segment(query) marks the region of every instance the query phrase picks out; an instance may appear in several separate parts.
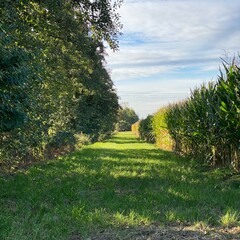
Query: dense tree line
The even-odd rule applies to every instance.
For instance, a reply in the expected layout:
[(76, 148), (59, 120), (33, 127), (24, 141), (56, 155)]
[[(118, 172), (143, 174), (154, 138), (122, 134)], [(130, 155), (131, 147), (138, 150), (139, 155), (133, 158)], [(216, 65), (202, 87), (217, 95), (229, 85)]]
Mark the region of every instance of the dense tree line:
[(57, 152), (71, 150), (79, 138), (76, 134), (86, 135), (92, 140), (97, 140), (106, 137), (113, 130), (118, 109), (118, 99), (113, 84), (105, 67), (103, 41), (107, 42), (112, 49), (116, 50), (118, 46), (117, 37), (121, 27), (116, 10), (122, 2), (118, 1), (112, 4), (110, 0), (54, 0), (50, 1), (44, 0), (21, 1), (7, 0), (0, 3), (0, 131), (0, 162), (23, 162), (52, 157)]
[(118, 117), (117, 119), (118, 121), (116, 125), (116, 130), (119, 131), (131, 131), (131, 128), (132, 124), (133, 124), (139, 120), (139, 118), (135, 111), (131, 108), (125, 105), (121, 106), (120, 107), (118, 113)]

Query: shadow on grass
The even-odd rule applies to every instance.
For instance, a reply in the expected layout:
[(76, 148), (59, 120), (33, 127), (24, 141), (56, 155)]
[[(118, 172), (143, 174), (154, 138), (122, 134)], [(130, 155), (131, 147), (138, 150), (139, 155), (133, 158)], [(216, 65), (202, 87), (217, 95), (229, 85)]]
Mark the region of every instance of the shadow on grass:
[[(102, 228), (159, 224), (179, 223), (192, 225), (198, 222), (214, 225), (219, 225), (220, 218), (229, 211), (239, 213), (239, 207), (240, 191), (226, 187), (216, 188), (219, 179), (209, 177), (206, 172), (202, 173), (186, 159), (177, 157), (173, 154), (156, 149), (147, 149), (145, 144), (140, 148), (135, 147), (133, 143), (140, 143), (129, 137), (125, 139), (116, 137), (103, 144), (109, 144), (109, 148), (105, 148), (90, 146), (80, 151), (54, 161), (50, 161), (45, 164), (39, 164), (24, 172), (0, 179), (0, 199), (2, 218), (6, 218), (5, 237), (13, 231), (17, 232), (17, 225), (26, 231), (30, 224), (37, 232), (37, 228), (47, 233), (50, 239), (57, 239), (57, 234), (70, 236), (73, 232), (81, 235), (87, 232), (95, 231), (98, 227)], [(133, 149), (111, 149), (110, 144), (119, 142), (127, 145)], [(54, 225), (57, 229), (52, 231)], [(235, 238), (235, 233), (230, 236)], [(3, 240), (5, 236), (0, 234)], [(224, 233), (221, 239), (225, 239)]]
[(118, 144), (128, 144), (135, 143), (139, 143), (139, 140), (135, 138), (136, 139), (130, 138), (123, 138), (125, 139), (121, 138), (115, 137), (112, 138), (106, 142), (110, 142)]

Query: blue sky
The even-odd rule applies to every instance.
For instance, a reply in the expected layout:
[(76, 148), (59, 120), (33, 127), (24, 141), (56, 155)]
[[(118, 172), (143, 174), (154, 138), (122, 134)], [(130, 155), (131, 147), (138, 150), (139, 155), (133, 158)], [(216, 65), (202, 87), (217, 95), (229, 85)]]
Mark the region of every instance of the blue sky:
[(228, 59), (240, 52), (240, 0), (164, 0), (125, 0), (122, 6), (119, 10), (123, 27), (123, 34), (119, 39), (119, 44), (120, 50), (117, 52), (113, 52), (108, 49), (107, 66), (110, 70), (112, 79), (114, 83), (121, 102), (126, 103), (135, 110), (138, 115), (142, 118), (157, 111), (161, 107), (169, 103), (184, 99), (189, 96), (190, 90), (204, 83), (216, 80), (221, 64), (221, 58)]

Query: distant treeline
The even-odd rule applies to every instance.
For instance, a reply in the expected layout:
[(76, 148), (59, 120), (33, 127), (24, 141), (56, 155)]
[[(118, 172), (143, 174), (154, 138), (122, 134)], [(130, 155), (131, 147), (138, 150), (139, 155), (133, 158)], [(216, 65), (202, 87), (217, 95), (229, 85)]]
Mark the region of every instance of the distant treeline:
[(159, 110), (153, 116), (149, 116), (145, 119), (133, 125), (132, 130), (140, 136), (140, 138), (151, 142), (155, 142), (160, 147), (164, 149), (172, 149), (178, 153), (189, 156), (201, 162), (217, 166), (221, 165), (230, 166), (236, 170), (240, 170), (240, 71), (239, 62), (235, 59), (229, 64), (223, 63), (224, 70), (219, 73), (218, 80), (207, 85), (203, 85), (192, 92), (190, 97), (184, 101), (173, 104)]
[(120, 28), (119, 17), (115, 10), (119, 7), (117, 2), (113, 7), (110, 0), (101, 1), (55, 0), (48, 1), (46, 0), (16, 1), (5, 0), (0, 3), (0, 131), (0, 167), (7, 166), (11, 167), (16, 163), (27, 163), (34, 160), (47, 159), (64, 152), (71, 151), (75, 145), (104, 138), (111, 133), (114, 128), (118, 107), (118, 99), (113, 84), (105, 67), (103, 41), (107, 41), (112, 49), (117, 49), (117, 38)]

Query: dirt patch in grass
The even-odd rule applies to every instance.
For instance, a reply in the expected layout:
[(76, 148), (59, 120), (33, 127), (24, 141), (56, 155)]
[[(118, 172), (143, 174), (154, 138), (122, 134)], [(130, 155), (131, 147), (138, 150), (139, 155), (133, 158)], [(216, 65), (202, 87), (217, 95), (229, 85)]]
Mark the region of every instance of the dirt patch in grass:
[(226, 228), (207, 228), (188, 226), (170, 226), (166, 227), (152, 226), (147, 226), (145, 227), (141, 227), (133, 228), (131, 227), (118, 229), (116, 230), (110, 229), (106, 229), (92, 234), (87, 238), (82, 238), (77, 235), (73, 235), (69, 240), (80, 240), (84, 239), (91, 240), (231, 240), (240, 240), (240, 227)]

